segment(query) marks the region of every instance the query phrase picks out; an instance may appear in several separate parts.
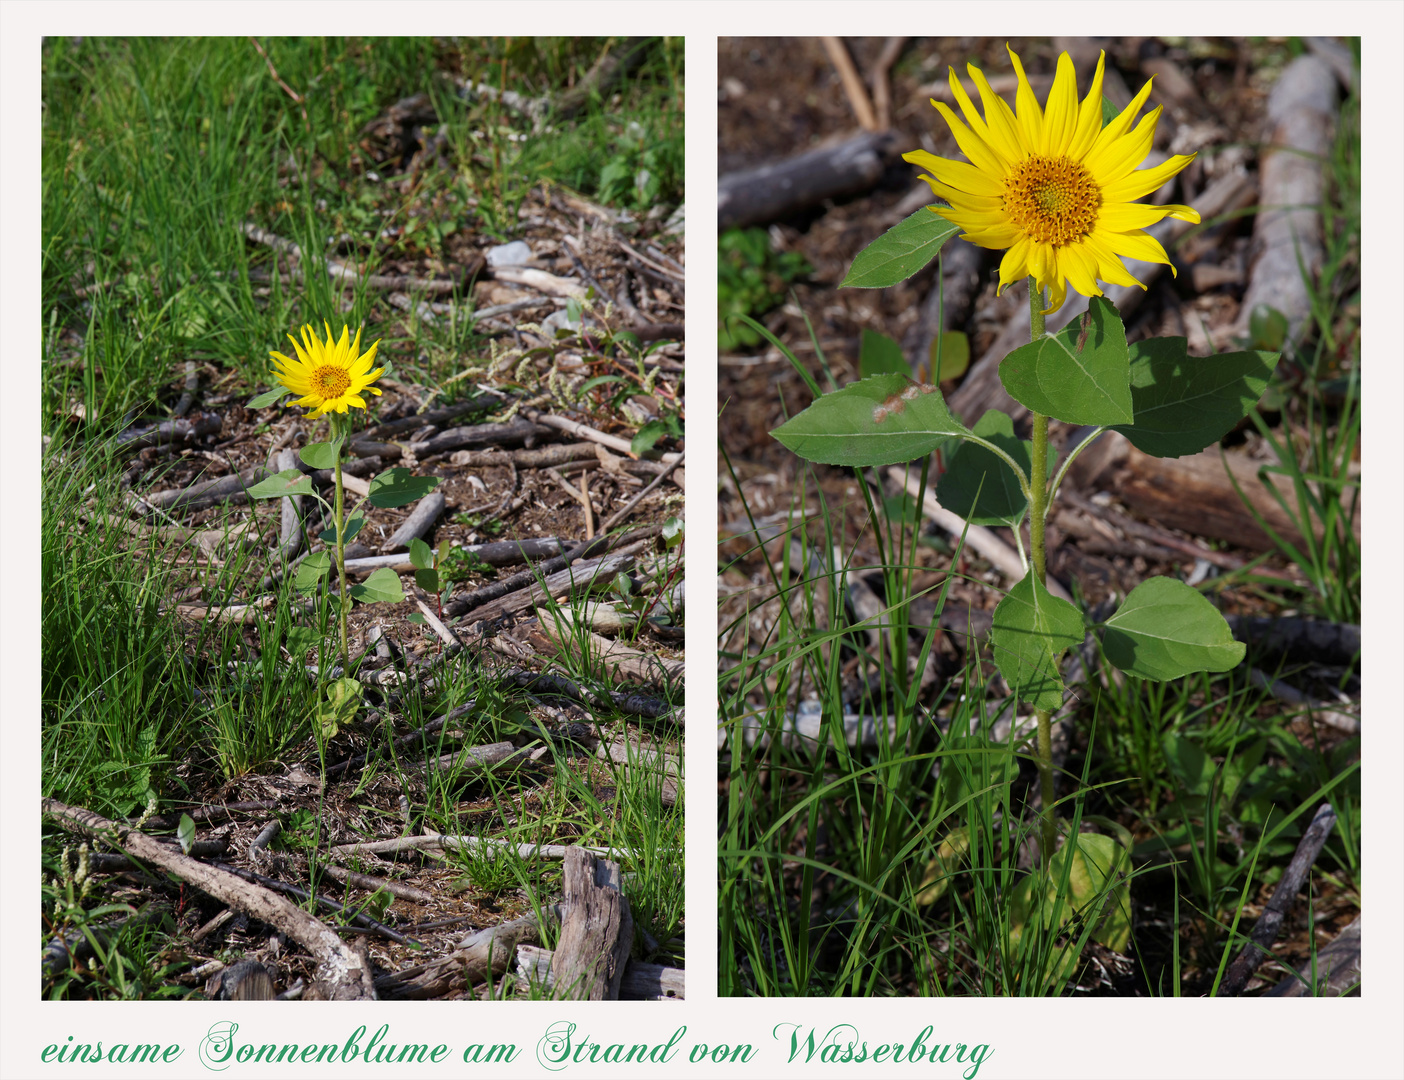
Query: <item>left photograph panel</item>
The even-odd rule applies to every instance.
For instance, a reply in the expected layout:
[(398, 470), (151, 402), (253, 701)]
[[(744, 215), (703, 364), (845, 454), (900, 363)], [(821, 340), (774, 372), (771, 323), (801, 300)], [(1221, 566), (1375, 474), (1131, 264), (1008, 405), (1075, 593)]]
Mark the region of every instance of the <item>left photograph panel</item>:
[(48, 38), (43, 41), (42, 238), (42, 999), (47, 1000), (677, 999), (685, 997), (684, 820), (685, 287), (684, 54), (682, 38)]

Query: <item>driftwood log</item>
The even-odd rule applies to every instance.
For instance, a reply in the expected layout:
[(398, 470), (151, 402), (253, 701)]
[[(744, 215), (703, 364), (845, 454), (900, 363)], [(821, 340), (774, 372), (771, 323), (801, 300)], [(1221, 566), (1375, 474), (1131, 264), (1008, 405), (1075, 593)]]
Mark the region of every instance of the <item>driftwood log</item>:
[(564, 866), (564, 913), (553, 965), (558, 996), (581, 1000), (616, 1000), (633, 940), (633, 919), (628, 902), (622, 892), (619, 865), (614, 862), (598, 858), (580, 848), (573, 848), (567, 855)]
[(41, 812), (66, 830), (119, 846), (131, 858), (157, 866), (221, 901), (274, 927), (302, 946), (317, 960), (316, 988), (326, 1000), (366, 1000), (375, 998), (369, 967), (357, 953), (346, 946), (332, 929), (283, 897), (228, 872), (207, 865), (171, 849), (150, 836), (80, 807), (72, 807), (53, 799), (43, 799)]
[(839, 142), (751, 170), (721, 176), (718, 185), (718, 230), (766, 224), (783, 219), (830, 199), (858, 193), (876, 185), (885, 168), (885, 156), (895, 145), (894, 135), (882, 132), (864, 132)]
[(1299, 892), (1336, 822), (1334, 811), (1328, 802), (1319, 807), (1303, 836), (1293, 857), (1252, 931), (1250, 941), (1230, 965), (1219, 986), (1217, 996), (1226, 997), (1240, 995), (1251, 976), (1269, 955), (1270, 947), (1277, 938), (1286, 914)]
[[(587, 631), (588, 653), (577, 657), (612, 681), (628, 679), (647, 684), (664, 685), (682, 680), (685, 662), (660, 657), (631, 648), (618, 641)], [(578, 653), (581, 644), (572, 628), (565, 608), (555, 613), (560, 620), (547, 616), (527, 635), (531, 644), (546, 654)]]
[(510, 969), (518, 944), (539, 942), (540, 928), (533, 914), (473, 933), (464, 938), (453, 951), (438, 959), (377, 978), (374, 985), (377, 992), (386, 998), (418, 1000), (441, 997), (470, 986), (500, 977)]
[(1361, 947), (1361, 915), (1357, 917), (1317, 954), (1315, 968), (1316, 985), (1312, 985), (1313, 971), (1310, 961), (1298, 968), (1295, 977), (1285, 978), (1265, 993), (1265, 997), (1333, 996), (1358, 995), (1360, 991)]
[[(685, 969), (630, 961), (626, 963), (619, 990), (619, 1000), (685, 1000)], [(517, 976), (528, 982), (544, 983), (548, 987), (554, 988), (557, 978), (554, 968), (555, 952), (536, 946), (521, 943), (517, 948)]]
[(412, 512), (395, 532), (385, 542), (381, 547), (382, 553), (389, 554), (407, 551), (413, 539), (422, 539), (431, 529), (446, 506), (446, 498), (442, 491), (433, 491), (419, 501)]
[(1330, 156), (1336, 110), (1336, 80), (1328, 63), (1313, 55), (1302, 55), (1287, 65), (1270, 92), (1267, 105), (1269, 131), (1260, 165), (1262, 210), (1255, 219), (1250, 277), (1234, 332), (1246, 336), (1254, 308), (1265, 304), (1286, 315), (1291, 339), (1298, 339), (1313, 309), (1304, 272), (1314, 280), (1324, 257), (1320, 211), (1323, 195), (1322, 162)]
[[(1296, 525), (1259, 478), (1260, 464), (1214, 446), (1200, 453), (1179, 458), (1158, 458), (1142, 453), (1117, 432), (1106, 432), (1099, 441), (1106, 441), (1097, 460), (1102, 468), (1094, 474), (1090, 468), (1079, 472), (1077, 461), (1070, 470), (1084, 487), (1099, 485), (1114, 491), (1120, 500), (1142, 517), (1203, 537), (1223, 540), (1254, 551), (1275, 550), (1275, 544), (1240, 498), (1239, 490), (1270, 528), (1289, 542), (1300, 544), (1301, 538)], [(1262, 475), (1281, 494), (1289, 507), (1296, 508), (1296, 499), (1289, 478), (1266, 471)], [(1357, 539), (1361, 536), (1358, 504), (1352, 525)]]

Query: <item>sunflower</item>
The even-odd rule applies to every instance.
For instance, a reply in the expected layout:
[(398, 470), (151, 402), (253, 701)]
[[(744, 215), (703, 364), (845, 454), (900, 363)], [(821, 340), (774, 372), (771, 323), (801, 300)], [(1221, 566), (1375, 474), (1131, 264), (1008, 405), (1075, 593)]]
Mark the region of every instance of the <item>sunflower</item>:
[(296, 360), (276, 351), (270, 353), (275, 362), (278, 380), (300, 399), (293, 404), (309, 407), (308, 417), (314, 417), (333, 412), (347, 413), (350, 406), (364, 409), (368, 406), (361, 395), (364, 390), (380, 396), (381, 390), (370, 385), (385, 369), (371, 369), (379, 341), (373, 343), (364, 355), (360, 354), (361, 328), (352, 342), (349, 337), (349, 327), (344, 326), (340, 340), (334, 342), (329, 324), (324, 321), (327, 336), (325, 342), (319, 339), (311, 325), (302, 327), (302, 345), (288, 334), (297, 355)]
[(931, 173), (923, 178), (947, 205), (929, 208), (965, 231), (961, 237), (985, 248), (1007, 249), (1000, 265), (1000, 289), (1023, 277), (1032, 277), (1039, 288), (1051, 288), (1049, 313), (1063, 306), (1068, 284), (1087, 297), (1104, 295), (1097, 281), (1146, 288), (1129, 273), (1121, 257), (1171, 265), (1162, 244), (1143, 230), (1168, 216), (1198, 224), (1201, 216), (1190, 206), (1135, 203), (1187, 167), (1195, 155), (1172, 157), (1157, 167), (1136, 171), (1148, 153), (1161, 110), (1158, 106), (1131, 129), (1152, 88), (1149, 81), (1119, 115), (1102, 127), (1103, 52), (1087, 95), (1079, 104), (1073, 65), (1066, 51), (1059, 57), (1055, 79), (1045, 109), (1040, 108), (1017, 55), (1009, 50), (1018, 81), (1016, 112), (995, 94), (980, 69), (966, 65), (983, 102), (983, 120), (951, 68), (948, 82), (969, 126), (943, 103), (932, 101), (951, 129), (968, 162), (944, 159), (919, 149), (903, 157)]

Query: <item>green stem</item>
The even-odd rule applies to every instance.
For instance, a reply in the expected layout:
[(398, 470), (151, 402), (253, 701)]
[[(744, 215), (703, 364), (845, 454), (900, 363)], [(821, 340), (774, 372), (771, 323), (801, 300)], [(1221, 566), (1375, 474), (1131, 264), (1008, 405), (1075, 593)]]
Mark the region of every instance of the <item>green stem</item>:
[[(338, 446), (335, 465), (334, 525), (336, 536), (336, 562), (339, 579), (339, 594), (338, 601), (341, 656), (343, 672), (348, 677), (350, 673), (349, 656), (348, 621), (350, 601), (345, 568), (345, 544), (344, 489), (341, 452)], [(330, 417), (330, 430), (332, 442), (336, 445), (341, 433), (339, 418), (334, 413)]]
[[(1032, 413), (1032, 455), (1030, 485), (1030, 557), (1032, 571), (1040, 585), (1046, 583), (1045, 542), (1045, 522), (1048, 506), (1048, 416), (1037, 413)], [(1041, 819), (1041, 849), (1043, 866), (1048, 867), (1056, 842), (1056, 829), (1053, 812), (1055, 798), (1051, 752), (1051, 712), (1040, 708), (1037, 713), (1037, 758), (1042, 806)], [(1044, 335), (1043, 291), (1031, 275), (1029, 282), (1031, 341), (1038, 341)]]

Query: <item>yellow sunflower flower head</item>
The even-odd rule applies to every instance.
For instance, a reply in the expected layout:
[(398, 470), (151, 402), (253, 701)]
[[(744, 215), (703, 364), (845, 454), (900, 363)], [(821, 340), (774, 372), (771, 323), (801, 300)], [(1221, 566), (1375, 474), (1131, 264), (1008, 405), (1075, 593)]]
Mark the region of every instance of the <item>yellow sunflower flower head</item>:
[(1121, 257), (1171, 265), (1162, 244), (1143, 230), (1168, 216), (1198, 224), (1201, 216), (1190, 206), (1135, 203), (1186, 167), (1195, 155), (1172, 157), (1157, 167), (1137, 171), (1151, 147), (1160, 107), (1134, 123), (1152, 88), (1149, 81), (1117, 117), (1102, 127), (1102, 89), (1105, 53), (1099, 59), (1089, 92), (1079, 104), (1073, 64), (1066, 52), (1059, 57), (1055, 79), (1045, 107), (1040, 108), (1017, 54), (1009, 50), (1017, 77), (1016, 112), (994, 93), (980, 69), (966, 65), (983, 103), (983, 119), (951, 68), (948, 81), (965, 123), (947, 105), (933, 100), (968, 161), (947, 160), (918, 149), (903, 157), (930, 172), (923, 178), (947, 205), (929, 208), (964, 231), (961, 237), (985, 248), (1007, 249), (1000, 266), (1000, 289), (1021, 278), (1033, 277), (1040, 288), (1050, 287), (1050, 313), (1062, 307), (1069, 286), (1087, 297), (1104, 295), (1097, 281), (1146, 288), (1129, 273)]
[(367, 404), (361, 393), (382, 394), (381, 390), (371, 385), (386, 369), (372, 367), (379, 341), (374, 342), (364, 355), (360, 354), (361, 331), (359, 327), (354, 341), (350, 340), (349, 327), (344, 326), (340, 340), (334, 340), (329, 323), (325, 322), (326, 341), (320, 340), (311, 324), (302, 327), (302, 344), (288, 334), (296, 353), (296, 360), (276, 351), (271, 351), (279, 381), (299, 398), (294, 404), (308, 407), (308, 417), (314, 417), (333, 412), (345, 414), (350, 407), (365, 409)]

